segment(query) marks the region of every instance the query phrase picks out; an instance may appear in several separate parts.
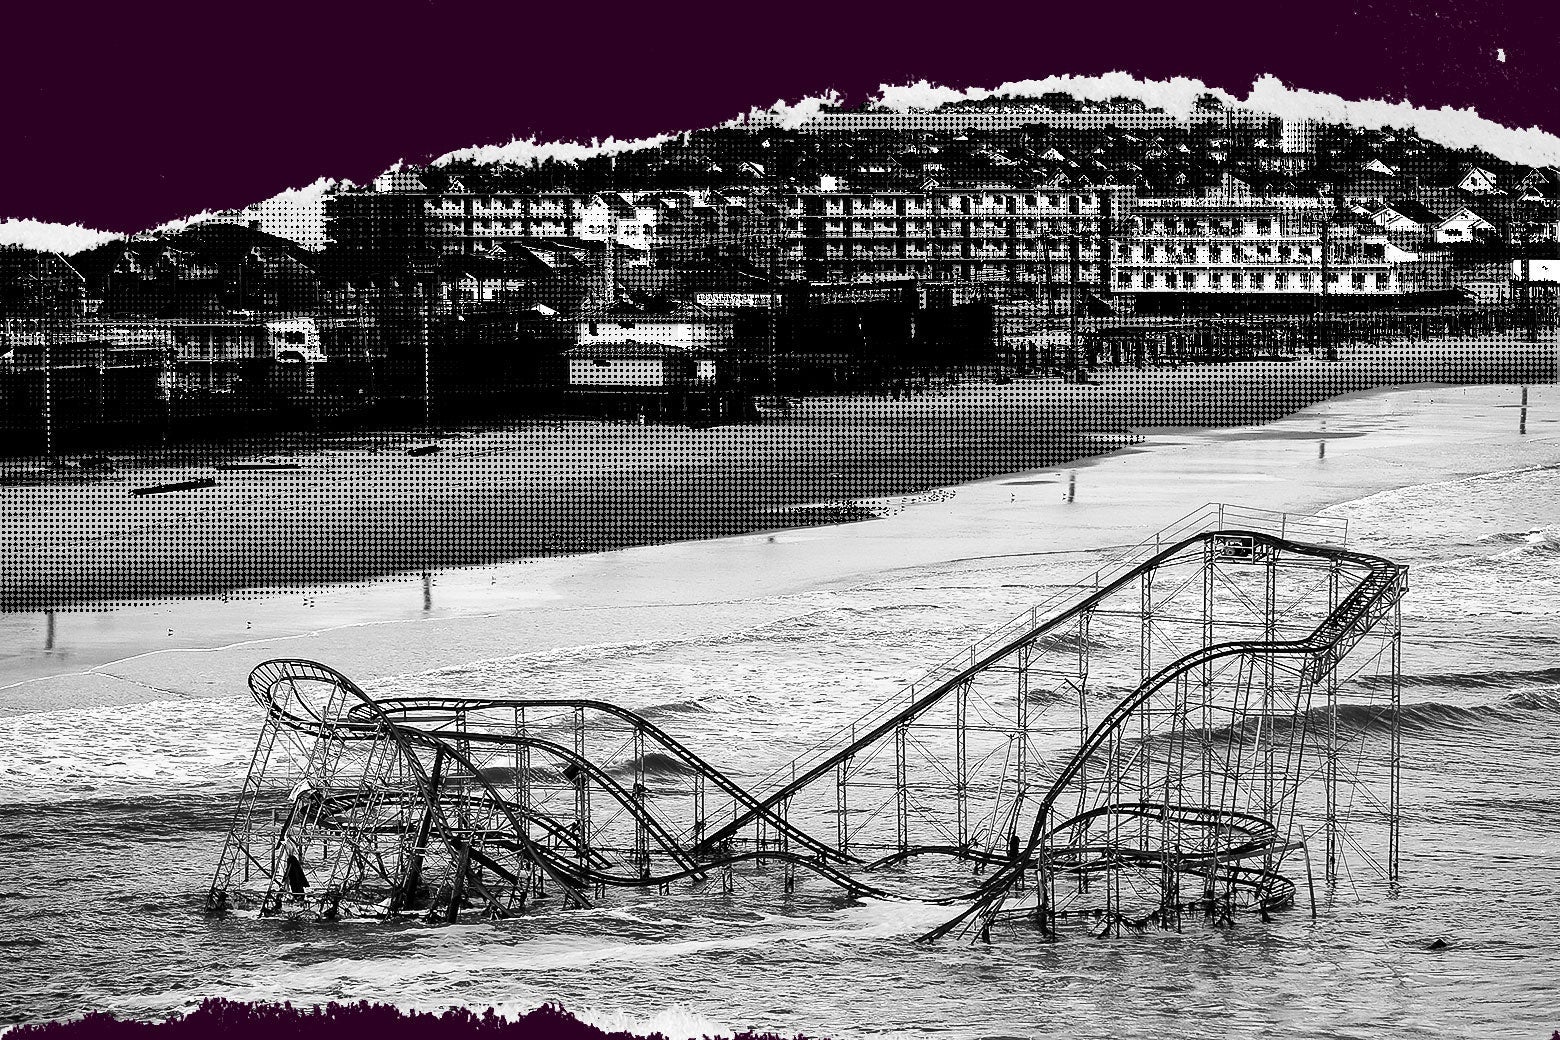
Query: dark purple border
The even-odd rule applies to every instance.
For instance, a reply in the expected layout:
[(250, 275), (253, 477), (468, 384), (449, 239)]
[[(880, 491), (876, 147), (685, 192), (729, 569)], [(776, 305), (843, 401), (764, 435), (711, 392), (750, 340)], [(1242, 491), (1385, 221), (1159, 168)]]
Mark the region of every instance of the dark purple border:
[(1412, 98), (1423, 106), (1475, 106), (1491, 119), (1560, 131), (1560, 10), (1552, 4), (1412, 0), (1259, 4), (1014, 0), (978, 4), (886, 5), (874, 14), (843, 4), (607, 4), (584, 0), (526, 3), (492, 0), (247, 0), (230, 6), (202, 0), (52, 2), (12, 5), (4, 17), (7, 57), (0, 64), (0, 214), (130, 231), (203, 209), (238, 206), (323, 176), (370, 177), (398, 158), (421, 158), (466, 145), (535, 134), (545, 139), (638, 136), (711, 124), (758, 105), (834, 87), (854, 102), (887, 83), (925, 78), (949, 84), (991, 86), (1011, 79), (1123, 69), (1154, 77), (1189, 75), (1242, 94), (1257, 75), (1269, 71), (1289, 84), (1356, 97)]

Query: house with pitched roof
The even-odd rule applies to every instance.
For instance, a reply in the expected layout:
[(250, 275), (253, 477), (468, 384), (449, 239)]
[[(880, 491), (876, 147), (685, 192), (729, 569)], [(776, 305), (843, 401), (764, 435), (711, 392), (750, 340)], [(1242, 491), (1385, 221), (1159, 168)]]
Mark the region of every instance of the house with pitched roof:
[(1409, 198), (1398, 198), (1366, 208), (1369, 218), (1389, 233), (1415, 235), (1428, 233), (1441, 219), (1416, 200)]
[(617, 260), (623, 264), (641, 266), (650, 264), (651, 250), (659, 215), (657, 207), (647, 204), (639, 207), (620, 192), (603, 192), (591, 196), (581, 208), (576, 236), (587, 241), (611, 242), (618, 251)]
[(1469, 205), (1432, 204), (1428, 208), (1442, 218), (1433, 227), (1435, 242), (1443, 244), (1450, 244), (1476, 241), (1482, 234), (1494, 234), (1496, 226)]
[(1460, 191), (1482, 195), (1494, 194), (1500, 190), (1496, 174), (1487, 168), (1475, 165), (1469, 165), (1462, 168), (1455, 186)]
[(59, 253), (5, 246), (0, 248), (0, 317), (31, 318), (79, 315), (83, 310), (87, 284), (82, 274)]
[(1532, 167), (1525, 170), (1515, 183), (1511, 193), (1524, 201), (1549, 201), (1560, 200), (1560, 170), (1553, 167)]

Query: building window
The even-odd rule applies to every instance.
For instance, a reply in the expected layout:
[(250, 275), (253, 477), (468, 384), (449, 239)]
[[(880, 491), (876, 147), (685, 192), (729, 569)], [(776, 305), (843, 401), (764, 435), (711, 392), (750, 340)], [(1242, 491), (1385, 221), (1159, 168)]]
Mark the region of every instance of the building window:
[(1181, 278), (1183, 288), (1191, 288), (1195, 286), (1196, 276), (1194, 272), (1187, 271), (1182, 273)]
[(1375, 275), (1375, 282), (1377, 290), (1384, 290), (1388, 288), (1388, 275), (1385, 273), (1379, 273)]
[(1238, 289), (1244, 287), (1244, 274), (1241, 272), (1235, 272), (1231, 274), (1231, 283), (1232, 287)]
[(1217, 288), (1222, 287), (1223, 283), (1223, 277), (1222, 273), (1214, 272), (1209, 275), (1210, 286)]
[(1265, 277), (1263, 273), (1253, 273), (1251, 277), (1252, 289), (1262, 289), (1265, 285)]
[(1354, 289), (1360, 290), (1365, 288), (1365, 274), (1362, 272), (1355, 272), (1352, 276), (1352, 284)]
[(1118, 284), (1122, 286), (1130, 286), (1132, 282), (1131, 273), (1124, 271), (1118, 273)]
[(1282, 290), (1288, 288), (1289, 276), (1287, 273), (1277, 273), (1275, 276), (1275, 288)]
[(1256, 221), (1256, 234), (1263, 235), (1271, 234), (1273, 225), (1271, 218), (1258, 218)]

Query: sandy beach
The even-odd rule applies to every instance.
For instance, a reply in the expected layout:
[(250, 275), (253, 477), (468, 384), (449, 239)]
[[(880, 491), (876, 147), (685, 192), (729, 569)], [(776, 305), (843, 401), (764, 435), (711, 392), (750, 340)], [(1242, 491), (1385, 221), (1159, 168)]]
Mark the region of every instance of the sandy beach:
[[(1391, 488), (1560, 461), (1560, 393), (1554, 385), (1418, 386), (1345, 393), (1273, 421), (1225, 427), (1164, 427), (1166, 420), (1205, 413), (1238, 423), (1241, 391), (1282, 386), (1319, 399), (1370, 373), (1312, 362), (1123, 373), (1093, 388), (1037, 380), (1000, 387), (974, 386), (908, 402), (849, 401), (850, 422), (837, 422), (839, 402), (807, 402), (790, 425), (705, 431), (589, 426), (456, 436), (438, 456), (410, 459), (400, 445), (320, 451), (297, 473), (245, 475), (198, 499), (127, 500), (126, 485), (146, 472), (88, 485), (6, 489), (10, 591), (137, 580), (164, 596), (181, 588), (180, 576), (208, 569), (239, 585), (315, 584), (284, 591), (209, 595), (114, 610), (0, 613), (0, 714), (233, 694), (253, 665), (276, 655), (323, 659), (366, 682), (466, 662), (577, 646), (666, 641), (709, 633), (710, 603), (731, 632), (786, 617), (801, 595), (865, 582), (899, 568), (1055, 553), (1061, 573), (1084, 573), (1103, 549), (1131, 543), (1211, 500), (1305, 513)], [(535, 524), (539, 502), (561, 537), (660, 495), (661, 511), (602, 533), (607, 542), (697, 537), (701, 525), (757, 524), (760, 511), (809, 499), (850, 500), (872, 509), (880, 519), (492, 563), (495, 547), (516, 544), (512, 524)], [(1134, 428), (1136, 442), (1112, 453), (1057, 464), (1058, 439), (1024, 435), (1026, 426), (1062, 414), (1073, 432)], [(369, 581), (322, 585), (365, 554), (385, 570), (419, 568)], [(936, 475), (964, 468), (964, 484), (925, 489)], [(735, 500), (743, 504), (723, 515), (710, 504)], [(49, 513), (52, 524), (21, 521)]]
[[(861, 517), (860, 500), (917, 493), (1001, 474), (1031, 470), (1128, 446), (1143, 427), (1253, 425), (1340, 394), (1400, 382), (1511, 382), (1553, 372), (1553, 346), (1496, 352), (1490, 343), (1444, 340), (1410, 349), (1373, 348), (1332, 363), (1309, 360), (1188, 366), (1177, 370), (1105, 371), (1089, 386), (1032, 376), (1009, 384), (965, 383), (909, 400), (804, 398), (787, 422), (700, 430), (592, 422), (524, 423), (507, 429), (283, 441), (248, 458), (296, 464), (297, 470), (218, 472), (216, 445), (119, 456), (116, 472), (0, 485), (0, 612), (56, 610), (375, 579), (387, 576), (719, 536)], [(214, 485), (137, 498), (137, 487), (212, 480)], [(437, 454), (409, 454), (418, 445), (438, 445)]]

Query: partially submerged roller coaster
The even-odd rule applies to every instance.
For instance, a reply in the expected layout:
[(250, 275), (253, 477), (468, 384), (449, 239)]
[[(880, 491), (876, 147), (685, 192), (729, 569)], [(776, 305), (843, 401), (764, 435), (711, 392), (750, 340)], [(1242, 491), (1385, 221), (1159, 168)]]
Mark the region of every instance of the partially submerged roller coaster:
[(790, 893), (804, 872), (849, 894), (948, 903), (951, 918), (928, 935), (990, 935), (993, 927), (1021, 921), (1049, 936), (1069, 920), (1103, 936), (1127, 928), (1178, 928), (1189, 912), (1225, 925), (1241, 910), (1266, 914), (1295, 905), (1300, 868), (1315, 912), (1314, 848), (1325, 885), (1365, 867), (1395, 883), (1398, 868), (1400, 615), (1407, 568), (1348, 548), (1345, 522), (1208, 505), (994, 632), (760, 780), (726, 773), (643, 715), (603, 701), (494, 695), (373, 698), (336, 670), (304, 660), (272, 660), (255, 669), (248, 683), (266, 718), (208, 897), (208, 910), (324, 918), (411, 913), (451, 922), (465, 912), (505, 917), (545, 898), (582, 908), (622, 890), (708, 884), (770, 884)]

